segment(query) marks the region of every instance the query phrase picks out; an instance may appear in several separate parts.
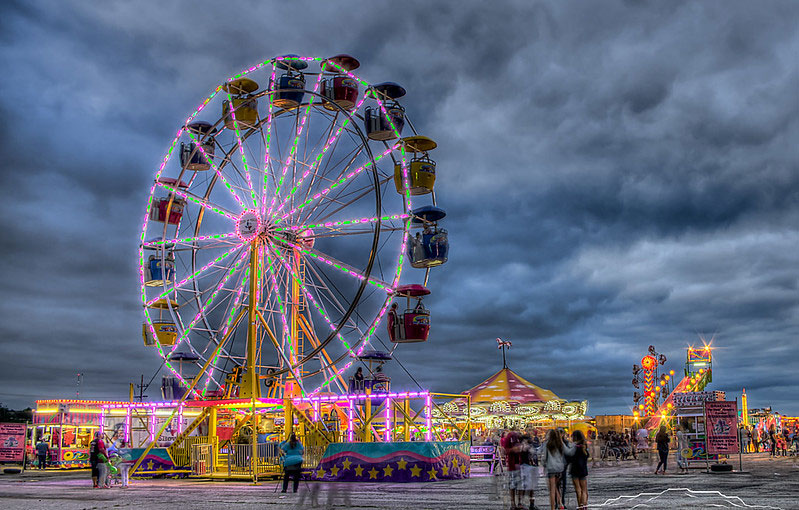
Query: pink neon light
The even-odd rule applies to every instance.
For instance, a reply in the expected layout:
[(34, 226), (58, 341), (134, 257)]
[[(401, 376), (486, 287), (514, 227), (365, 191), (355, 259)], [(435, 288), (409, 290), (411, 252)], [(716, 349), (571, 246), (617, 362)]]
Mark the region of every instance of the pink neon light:
[[(249, 168), (247, 164), (237, 120), (236, 121), (235, 109), (233, 105), (231, 93), (227, 92), (229, 109), (230, 109), (230, 114), (234, 124), (236, 138), (243, 165), (244, 165), (245, 175), (246, 181), (251, 192), (254, 207), (258, 207), (256, 199), (256, 195), (254, 189), (251, 179)], [(242, 104), (249, 105), (249, 101)], [(252, 102), (256, 101), (255, 99), (251, 99)]]
[(321, 72), (318, 77), (313, 90), (313, 94), (309, 100), (309, 103), (307, 107), (299, 126), (298, 125), (295, 139), (289, 154), (282, 168), (281, 176), (275, 190), (275, 194), (270, 203), (267, 213), (268, 216), (272, 216), (272, 212), (283, 180), (294, 156), (297, 146), (297, 144), (302, 133), (314, 98), (319, 89), (323, 75)]
[(426, 432), (426, 441), (432, 441), (432, 398), (428, 393), (426, 400), (426, 425), (427, 429)]
[(279, 213), (292, 195), (294, 190), (298, 189), (308, 175), (315, 170), (330, 147), (337, 139), (346, 126), (352, 119), (355, 112), (360, 108), (367, 97), (367, 91), (365, 90), (363, 95), (352, 111), (348, 116), (347, 121), (343, 123), (335, 133), (327, 141), (320, 154), (311, 166), (307, 168), (300, 178), (295, 184), (291, 194), (290, 192), (274, 211), (273, 216)]
[(386, 406), (385, 413), (385, 432), (384, 439), (387, 443), (391, 441), (391, 417), (390, 413), (392, 404), (392, 400), (388, 397), (385, 402)]
[(126, 411), (126, 416), (124, 426), (124, 440), (126, 444), (130, 442), (131, 415), (131, 410), (129, 407)]
[(156, 424), (155, 406), (151, 406), (151, 410), (149, 426), (149, 433), (151, 442), (155, 440)]
[(353, 410), (354, 412), (354, 403), (352, 399), (349, 400), (348, 417), (348, 441), (353, 443), (354, 437), (354, 426), (353, 421), (354, 415)]
[(331, 402), (336, 403), (369, 398), (370, 399), (381, 399), (388, 398), (392, 399), (415, 398), (420, 398), (424, 397), (430, 400), (431, 398), (429, 391), (417, 391), (415, 392), (400, 392), (378, 393), (356, 393), (337, 395), (298, 397), (291, 400), (295, 403)]

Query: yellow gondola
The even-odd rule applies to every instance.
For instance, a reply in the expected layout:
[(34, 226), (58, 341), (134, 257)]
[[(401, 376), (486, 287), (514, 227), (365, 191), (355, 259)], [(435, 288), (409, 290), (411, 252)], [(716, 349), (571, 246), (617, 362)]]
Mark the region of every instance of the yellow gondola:
[(230, 103), (232, 102), (235, 115), (235, 119), (239, 129), (253, 127), (256, 125), (258, 117), (257, 106), (257, 99), (250, 94), (254, 93), (259, 87), (258, 83), (250, 79), (245, 78), (241, 78), (222, 85), (222, 88), (233, 96), (230, 101), (223, 101), (223, 115), (225, 118), (225, 126), (230, 129), (235, 129), (233, 117), (230, 113)]
[[(431, 193), (434, 188), (436, 173), (436, 163), (428, 157), (427, 152), (436, 148), (437, 146), (436, 142), (425, 136), (417, 135), (401, 139), (406, 151), (413, 153), (412, 160), (408, 163), (409, 177), (409, 190), (412, 195), (420, 195)], [(405, 187), (403, 181), (402, 164), (396, 164), (394, 170), (394, 180), (396, 189), (398, 193), (403, 194)]]

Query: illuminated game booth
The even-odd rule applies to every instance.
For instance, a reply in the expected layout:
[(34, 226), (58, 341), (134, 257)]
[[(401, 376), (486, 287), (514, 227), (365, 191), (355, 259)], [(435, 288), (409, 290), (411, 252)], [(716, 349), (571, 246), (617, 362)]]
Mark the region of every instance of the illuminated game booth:
[(424, 304), (431, 270), (447, 261), (449, 248), (443, 210), (436, 204), (436, 164), (430, 155), (437, 143), (417, 133), (399, 100), (407, 91), (395, 82), (370, 84), (354, 73), (360, 62), (347, 54), (324, 59), (285, 54), (254, 65), (216, 87), (178, 129), (153, 179), (143, 223), (139, 253), (144, 342), (162, 358), (170, 376), (164, 381), (164, 402), (113, 403), (103, 406), (102, 429), (130, 445), (134, 474), (252, 478), (280, 473), (278, 442), (295, 433), (306, 448), (304, 467), (308, 475), (322, 480), (431, 481), (469, 476), (465, 423), (454, 441), (446, 441), (432, 418), (442, 415), (439, 404), (456, 396), (431, 393), (425, 388), (394, 388), (387, 370), (403, 344), (428, 341), (433, 313)]

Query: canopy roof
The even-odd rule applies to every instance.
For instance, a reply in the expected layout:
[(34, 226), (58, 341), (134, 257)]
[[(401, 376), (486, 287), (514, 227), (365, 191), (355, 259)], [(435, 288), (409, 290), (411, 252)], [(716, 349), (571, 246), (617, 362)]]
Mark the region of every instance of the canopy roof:
[(550, 390), (541, 388), (526, 380), (508, 368), (504, 368), (499, 371), (481, 383), (462, 393), (471, 395), (471, 405), (487, 404), (502, 401), (519, 403), (544, 402), (561, 399)]

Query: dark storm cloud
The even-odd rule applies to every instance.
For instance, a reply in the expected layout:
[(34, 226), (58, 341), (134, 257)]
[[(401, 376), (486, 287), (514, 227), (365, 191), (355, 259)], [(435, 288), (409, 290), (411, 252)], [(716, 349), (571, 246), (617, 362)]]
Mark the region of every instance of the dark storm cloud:
[[(698, 333), (719, 334), (714, 386), (734, 393), (746, 385), (752, 406), (773, 404), (787, 412), (799, 413), (793, 367), (781, 360), (794, 359), (798, 345), (799, 189), (799, 37), (795, 29), (799, 8), (791, 2), (502, 2), (498, 3), (406, 2), (400, 10), (389, 2), (243, 3), (172, 2), (159, 6), (114, 2), (5, 2), (1, 18), (5, 71), (0, 87), (3, 245), (2, 370), (3, 400), (20, 406), (38, 396), (70, 395), (76, 371), (86, 371), (86, 389), (94, 396), (121, 397), (128, 382), (159, 367), (141, 343), (135, 254), (148, 184), (176, 127), (216, 83), (265, 58), (288, 52), (317, 55), (351, 52), (363, 62), (360, 72), (369, 81), (397, 80), (409, 90), (404, 104), (418, 131), (437, 139), (438, 201), (446, 210), (452, 245), (450, 262), (432, 272), (433, 336), (428, 344), (403, 346), (400, 360), (424, 386), (461, 392), (500, 368), (495, 336), (513, 340), (510, 363), (521, 375), (565, 398), (588, 398), (593, 412), (614, 412), (630, 406), (630, 368), (652, 343), (668, 355), (678, 373), (686, 344), (698, 342)], [(396, 369), (395, 382), (409, 379)]]

